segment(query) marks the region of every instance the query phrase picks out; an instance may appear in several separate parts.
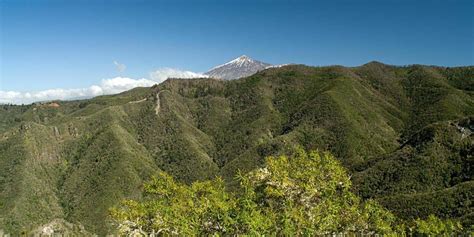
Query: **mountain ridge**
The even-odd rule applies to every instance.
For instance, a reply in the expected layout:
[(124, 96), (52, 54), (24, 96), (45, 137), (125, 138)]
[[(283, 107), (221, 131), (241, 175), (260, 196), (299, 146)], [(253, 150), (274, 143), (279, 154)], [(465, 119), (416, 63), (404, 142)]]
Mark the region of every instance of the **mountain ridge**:
[[(283, 154), (297, 143), (306, 149), (328, 150), (334, 154), (355, 178), (354, 187), (362, 197), (375, 197), (394, 209), (404, 204), (403, 211), (396, 214), (410, 219), (425, 208), (419, 201), (410, 206), (410, 200), (419, 200), (420, 195), (428, 197), (437, 205), (441, 205), (439, 200), (455, 200), (468, 194), (472, 183), (464, 171), (459, 171), (459, 162), (466, 167), (472, 167), (463, 150), (470, 149), (471, 134), (460, 141), (461, 131), (448, 123), (464, 125), (464, 120), (474, 114), (474, 97), (472, 83), (474, 67), (447, 68), (422, 66), (396, 66), (367, 64), (359, 67), (349, 68), (340, 66), (316, 67), (293, 65), (267, 69), (248, 77), (236, 80), (194, 79), (169, 79), (150, 88), (137, 88), (118, 94), (77, 101), (56, 101), (58, 106), (47, 106), (36, 104), (22, 106), (0, 105), (0, 228), (10, 233), (32, 230), (59, 218), (71, 223), (83, 225), (90, 233), (105, 234), (110, 230), (106, 220), (108, 207), (125, 198), (140, 198), (141, 184), (156, 172), (165, 171), (185, 183), (222, 176), (231, 191), (235, 186), (235, 173), (248, 171), (261, 166), (265, 156)], [(413, 157), (413, 163), (407, 163), (402, 180), (379, 179), (394, 174), (389, 164), (403, 162), (405, 153)], [(466, 209), (461, 213), (446, 212), (441, 206), (429, 209), (444, 217), (459, 218), (473, 212), (449, 201), (455, 210)], [(438, 182), (442, 177), (439, 173), (453, 174), (453, 183)], [(395, 202), (393, 189), (398, 194), (403, 194), (404, 203)], [(427, 178), (413, 178), (412, 172), (422, 172)], [(433, 142), (424, 135), (419, 140), (420, 134), (435, 134)], [(388, 187), (383, 194), (371, 187)], [(428, 185), (429, 180), (436, 180), (435, 185)], [(400, 153), (400, 146), (406, 143), (404, 150)], [(462, 188), (450, 189), (452, 184)], [(155, 109), (160, 105), (158, 115)]]

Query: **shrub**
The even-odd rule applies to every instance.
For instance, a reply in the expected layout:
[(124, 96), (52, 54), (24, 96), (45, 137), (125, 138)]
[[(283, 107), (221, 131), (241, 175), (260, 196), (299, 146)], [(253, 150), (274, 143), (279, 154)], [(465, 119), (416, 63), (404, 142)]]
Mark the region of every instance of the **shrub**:
[[(237, 194), (226, 192), (223, 180), (219, 178), (208, 181), (201, 181), (188, 185), (177, 182), (168, 174), (161, 172), (149, 182), (144, 185), (145, 197), (142, 201), (126, 200), (119, 206), (111, 210), (111, 214), (120, 234), (130, 234), (138, 232), (171, 235), (292, 235), (309, 236), (335, 234), (360, 234), (364, 235), (385, 234), (394, 234), (404, 231), (404, 225), (399, 225), (394, 215), (372, 200), (364, 202), (350, 191), (351, 185), (350, 178), (337, 159), (328, 153), (310, 152), (297, 148), (291, 156), (267, 157), (265, 166), (246, 174), (238, 174), (241, 192)], [(428, 234), (450, 234), (462, 229), (459, 223), (439, 220), (431, 215), (428, 220), (418, 220), (410, 227), (411, 233)]]

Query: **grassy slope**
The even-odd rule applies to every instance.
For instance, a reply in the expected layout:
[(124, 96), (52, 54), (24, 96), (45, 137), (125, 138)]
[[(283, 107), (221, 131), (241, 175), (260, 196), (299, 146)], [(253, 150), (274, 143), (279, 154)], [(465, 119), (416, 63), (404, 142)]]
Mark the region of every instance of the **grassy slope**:
[[(353, 172), (356, 186), (363, 197), (376, 197), (391, 205), (394, 201), (388, 198), (399, 193), (427, 195), (470, 181), (472, 177), (465, 178), (459, 173), (449, 173), (460, 182), (446, 182), (445, 168), (453, 165), (437, 156), (440, 151), (449, 156), (454, 153), (449, 142), (440, 142), (428, 150), (410, 143), (400, 148), (403, 143), (420, 133), (420, 129), (437, 122), (461, 118), (474, 114), (473, 83), (474, 68), (445, 68), (420, 66), (396, 67), (373, 62), (356, 68), (291, 66), (266, 70), (247, 78), (231, 81), (221, 81), (209, 79), (181, 80), (170, 80), (151, 88), (139, 88), (113, 96), (104, 96), (82, 101), (58, 102), (60, 107), (56, 108), (43, 104), (19, 107), (7, 106), (0, 111), (0, 222), (9, 231), (45, 224), (55, 218), (64, 218), (70, 222), (80, 222), (93, 232), (104, 233), (106, 209), (124, 197), (140, 197), (140, 183), (161, 168), (184, 182), (207, 179), (221, 174), (231, 185), (236, 171), (248, 171), (260, 165), (265, 156), (284, 152), (294, 144), (301, 144), (308, 149), (331, 150)], [(457, 133), (452, 126), (435, 129), (440, 135)], [(427, 179), (419, 178), (423, 171), (429, 171)], [(406, 208), (415, 205), (406, 197)], [(402, 160), (409, 153), (415, 160)], [(159, 113), (155, 112), (158, 101), (160, 105)], [(426, 166), (417, 164), (417, 159)], [(464, 146), (473, 146), (467, 142)]]

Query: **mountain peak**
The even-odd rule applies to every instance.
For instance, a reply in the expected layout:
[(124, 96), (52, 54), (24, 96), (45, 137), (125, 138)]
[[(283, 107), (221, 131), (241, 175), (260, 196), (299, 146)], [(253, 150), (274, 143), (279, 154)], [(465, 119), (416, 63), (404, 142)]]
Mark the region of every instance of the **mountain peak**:
[(239, 64), (237, 65), (241, 66), (245, 63), (247, 62), (252, 63), (256, 61), (251, 58), (245, 55), (243, 55), (223, 65), (234, 64)]
[(251, 58), (246, 55), (241, 55), (241, 56), (236, 59), (238, 60), (253, 60)]
[(230, 61), (224, 64), (217, 66), (213, 68), (209, 71), (204, 74), (214, 78), (224, 79), (228, 80), (232, 79), (236, 79), (252, 75), (259, 71), (264, 69), (269, 66), (271, 66), (271, 64), (266, 63), (255, 60), (246, 55), (241, 55), (241, 56)]

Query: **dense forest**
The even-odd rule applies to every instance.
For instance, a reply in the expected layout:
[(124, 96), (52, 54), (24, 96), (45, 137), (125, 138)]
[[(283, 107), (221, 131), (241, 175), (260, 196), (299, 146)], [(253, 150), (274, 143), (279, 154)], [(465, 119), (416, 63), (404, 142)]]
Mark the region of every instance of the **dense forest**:
[(43, 102), (29, 105), (0, 105), (0, 233), (28, 234), (48, 226), (76, 233), (104, 234), (140, 230), (148, 232), (159, 231), (169, 234), (233, 234), (298, 233), (302, 235), (355, 232), (368, 234), (381, 233), (468, 233), (473, 230), (474, 207), (472, 203), (474, 191), (474, 67), (393, 66), (372, 62), (361, 66), (349, 68), (340, 66), (318, 67), (295, 65), (267, 69), (249, 77), (228, 81), (209, 79), (171, 79), (150, 88), (138, 88), (116, 95), (96, 97), (88, 100)]

